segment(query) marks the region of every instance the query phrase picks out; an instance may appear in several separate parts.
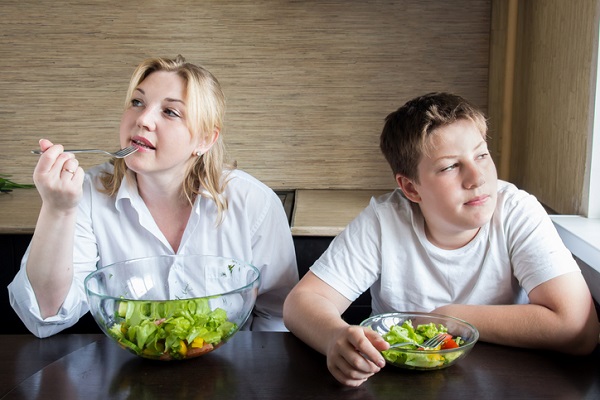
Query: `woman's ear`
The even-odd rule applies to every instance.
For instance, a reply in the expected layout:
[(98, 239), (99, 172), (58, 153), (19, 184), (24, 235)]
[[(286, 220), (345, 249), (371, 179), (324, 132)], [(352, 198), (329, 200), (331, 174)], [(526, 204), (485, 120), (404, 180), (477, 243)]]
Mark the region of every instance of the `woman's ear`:
[(219, 136), (220, 132), (218, 129), (215, 129), (210, 137), (207, 137), (201, 141), (197, 147), (194, 151), (195, 156), (200, 156), (208, 151), (214, 144), (217, 140)]
[(421, 200), (418, 190), (418, 188), (414, 181), (400, 174), (396, 174), (395, 178), (397, 183), (399, 187), (403, 192), (406, 197), (411, 201), (418, 204)]

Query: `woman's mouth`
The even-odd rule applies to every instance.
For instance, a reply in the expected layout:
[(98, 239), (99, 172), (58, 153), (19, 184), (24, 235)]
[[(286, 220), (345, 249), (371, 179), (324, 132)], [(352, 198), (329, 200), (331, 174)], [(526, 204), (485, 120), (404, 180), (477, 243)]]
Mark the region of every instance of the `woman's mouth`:
[(151, 143), (151, 142), (146, 139), (142, 137), (135, 137), (131, 139), (132, 145), (133, 145), (139, 148), (137, 149), (155, 150), (155, 148)]

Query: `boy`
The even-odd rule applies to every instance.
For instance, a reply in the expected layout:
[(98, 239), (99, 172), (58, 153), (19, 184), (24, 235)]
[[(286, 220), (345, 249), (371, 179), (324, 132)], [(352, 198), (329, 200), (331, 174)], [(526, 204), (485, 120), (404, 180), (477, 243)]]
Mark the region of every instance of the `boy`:
[(590, 353), (596, 346), (600, 327), (589, 290), (572, 256), (562, 243), (547, 214), (534, 197), (506, 182), (498, 181), (495, 167), (487, 149), (486, 138), (487, 127), (484, 115), (461, 97), (445, 93), (433, 93), (413, 99), (388, 116), (381, 137), (380, 147), (395, 175), (399, 190), (371, 200), (369, 206), (342, 232), (289, 295), (284, 306), (284, 320), (288, 328), (303, 341), (327, 356), (328, 369), (339, 382), (357, 387), (386, 364), (380, 353), (390, 346), (374, 331), (346, 324), (340, 316), (360, 294), (371, 288), (373, 314), (397, 311), (427, 311), (454, 316), (468, 321), (477, 327), (482, 341), (527, 348), (543, 348), (577, 354)]

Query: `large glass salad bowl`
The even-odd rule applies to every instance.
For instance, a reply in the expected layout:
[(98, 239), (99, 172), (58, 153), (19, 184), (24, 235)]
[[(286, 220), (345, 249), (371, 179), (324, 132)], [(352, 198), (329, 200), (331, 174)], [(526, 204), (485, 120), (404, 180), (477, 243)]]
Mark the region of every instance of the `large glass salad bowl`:
[(96, 270), (85, 279), (85, 287), (91, 313), (103, 332), (124, 348), (144, 358), (164, 360), (173, 360), (193, 358), (212, 351), (226, 342), (242, 327), (249, 317), (256, 302), (260, 273), (254, 266), (231, 258), (201, 255), (167, 255), (122, 261)]

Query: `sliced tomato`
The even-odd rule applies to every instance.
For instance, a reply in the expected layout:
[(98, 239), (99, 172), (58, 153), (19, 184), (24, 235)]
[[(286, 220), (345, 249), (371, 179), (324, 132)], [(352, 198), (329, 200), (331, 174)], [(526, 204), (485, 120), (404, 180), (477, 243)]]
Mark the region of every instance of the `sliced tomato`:
[(454, 341), (452, 336), (448, 334), (444, 341), (441, 345), (441, 349), (450, 349), (457, 348), (460, 346)]

